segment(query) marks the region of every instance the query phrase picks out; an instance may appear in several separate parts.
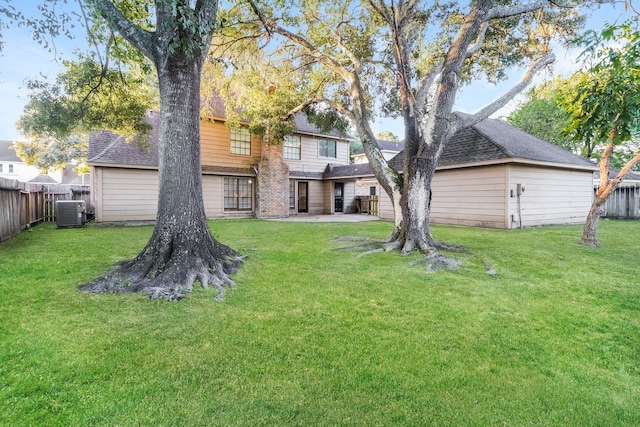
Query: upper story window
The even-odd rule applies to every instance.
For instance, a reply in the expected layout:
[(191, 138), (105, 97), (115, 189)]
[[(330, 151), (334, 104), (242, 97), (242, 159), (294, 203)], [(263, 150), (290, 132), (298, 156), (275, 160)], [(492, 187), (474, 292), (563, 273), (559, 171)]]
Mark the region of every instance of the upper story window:
[(8, 167), (8, 172), (10, 173), (14, 173), (14, 166), (13, 164), (9, 164)]
[(286, 159), (301, 160), (301, 139), (299, 135), (287, 135), (284, 139), (283, 152), (284, 158)]
[(325, 157), (336, 158), (336, 141), (330, 140), (319, 140), (319, 157)]
[(0, 163), (0, 173), (3, 173), (3, 167), (4, 165)]
[(249, 131), (245, 128), (240, 128), (236, 129), (230, 129), (230, 152), (233, 154), (245, 155), (250, 156), (251, 154), (251, 137)]

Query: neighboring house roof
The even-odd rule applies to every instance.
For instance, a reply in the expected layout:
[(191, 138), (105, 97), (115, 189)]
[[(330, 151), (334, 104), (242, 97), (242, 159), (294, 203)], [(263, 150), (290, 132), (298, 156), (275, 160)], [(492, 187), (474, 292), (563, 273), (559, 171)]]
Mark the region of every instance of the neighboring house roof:
[(30, 182), (28, 183), (48, 184), (58, 184), (60, 183), (48, 175), (39, 175), (27, 182)]
[[(404, 141), (396, 141), (376, 140), (377, 144), (381, 151), (395, 152), (398, 153), (404, 149)], [(352, 156), (355, 156), (364, 154), (364, 149), (362, 148), (355, 152)]]
[[(438, 165), (438, 169), (444, 169), (469, 166), (481, 164), (496, 164), (508, 162), (515, 162), (535, 164), (548, 164), (587, 170), (595, 170), (595, 165), (587, 159), (572, 153), (514, 127), (500, 120), (494, 119), (489, 119), (462, 130), (455, 134), (446, 144)], [(326, 178), (365, 176), (372, 173), (370, 167), (365, 164), (328, 167), (324, 174)], [(401, 152), (389, 161), (389, 165), (400, 172), (403, 168), (403, 156)]]
[[(640, 183), (640, 173), (629, 172), (625, 177), (622, 182), (632, 183), (630, 182)], [(620, 169), (613, 168), (609, 168), (609, 179), (614, 179), (620, 171)], [(598, 169), (594, 174), (594, 181), (598, 184), (600, 177), (600, 172)]]
[(9, 162), (13, 162), (22, 163), (22, 160), (19, 158), (14, 149), (10, 148), (13, 144), (13, 141), (0, 140), (0, 161)]

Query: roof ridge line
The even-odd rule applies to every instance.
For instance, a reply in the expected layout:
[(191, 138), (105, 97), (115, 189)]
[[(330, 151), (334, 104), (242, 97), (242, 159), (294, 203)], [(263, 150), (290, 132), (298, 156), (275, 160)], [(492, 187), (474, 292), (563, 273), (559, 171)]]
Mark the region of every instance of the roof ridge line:
[(483, 136), (488, 141), (495, 146), (499, 147), (499, 151), (503, 154), (508, 157), (516, 157), (514, 153), (513, 153), (501, 144), (500, 144), (487, 134), (477, 127), (480, 123), (490, 120), (497, 120), (488, 118), (469, 127), (473, 128), (477, 132)]

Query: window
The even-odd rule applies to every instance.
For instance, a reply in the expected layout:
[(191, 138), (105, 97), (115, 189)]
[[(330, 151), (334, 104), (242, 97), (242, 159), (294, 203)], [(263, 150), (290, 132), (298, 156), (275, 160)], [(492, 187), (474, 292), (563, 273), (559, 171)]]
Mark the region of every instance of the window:
[(289, 205), (290, 209), (295, 209), (295, 181), (291, 180), (290, 181), (290, 188), (289, 201)]
[(252, 210), (252, 200), (253, 196), (252, 185), (252, 180), (248, 178), (224, 178), (224, 210)]
[(240, 128), (236, 129), (230, 129), (230, 150), (232, 154), (247, 155), (247, 156), (251, 155), (251, 139), (249, 131), (245, 128)]
[(301, 140), (299, 135), (287, 135), (284, 139), (284, 158), (286, 159), (301, 160)]
[(0, 173), (3, 173), (3, 164), (0, 164)]
[(8, 172), (10, 173), (14, 173), (14, 166), (13, 164), (9, 164), (8, 167)]
[(327, 157), (336, 158), (336, 141), (328, 140), (320, 140), (319, 143), (319, 156), (322, 157)]

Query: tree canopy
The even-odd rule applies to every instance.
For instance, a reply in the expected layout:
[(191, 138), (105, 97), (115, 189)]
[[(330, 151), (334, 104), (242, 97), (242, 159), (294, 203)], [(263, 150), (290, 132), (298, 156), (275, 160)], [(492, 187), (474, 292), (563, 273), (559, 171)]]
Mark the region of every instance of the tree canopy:
[(598, 246), (596, 235), (598, 220), (604, 211), (604, 204), (607, 198), (617, 187), (627, 174), (640, 160), (640, 150), (636, 150), (635, 154), (624, 164), (618, 174), (613, 178), (609, 178), (609, 168), (612, 155), (617, 147), (638, 137), (640, 125), (640, 33), (637, 26), (639, 18), (620, 25), (607, 25), (602, 32), (588, 31), (583, 40), (586, 59), (591, 64), (586, 70), (580, 71), (574, 76), (575, 81), (570, 96), (562, 98), (560, 104), (569, 114), (569, 120), (567, 128), (575, 140), (599, 143), (605, 146), (599, 163), (600, 177), (599, 187), (584, 227), (582, 241), (585, 245)]
[[(483, 0), (469, 3), (447, 2), (362, 0), (316, 1), (288, 1), (276, 3), (248, 0), (262, 28), (263, 39), (275, 58), (285, 52), (298, 69), (306, 69), (323, 76), (324, 85), (317, 98), (349, 119), (358, 133), (373, 172), (394, 205), (395, 228), (385, 249), (401, 248), (403, 254), (417, 249), (426, 255), (434, 254), (441, 245), (431, 237), (429, 225), (432, 177), (446, 141), (457, 131), (483, 120), (503, 106), (529, 84), (534, 75), (552, 62), (551, 41), (573, 39), (582, 21), (581, 2), (569, 1), (562, 4), (540, 0), (527, 2)], [(506, 70), (518, 66), (528, 68), (523, 78), (501, 97), (490, 102), (477, 113), (461, 118), (452, 112), (460, 86), (482, 76), (494, 82), (506, 78)], [(399, 172), (390, 167), (377, 146), (371, 125), (376, 114), (395, 115), (403, 118), (405, 129), (404, 169)], [(252, 25), (246, 17), (240, 24)]]
[(82, 164), (86, 159), (89, 135), (96, 130), (109, 129), (129, 139), (144, 145), (151, 126), (143, 119), (148, 109), (157, 109), (157, 90), (155, 80), (142, 68), (131, 61), (126, 68), (107, 68), (97, 61), (94, 54), (78, 54), (77, 61), (63, 61), (64, 71), (58, 75), (54, 83), (43, 80), (31, 80), (25, 85), (30, 92), (29, 100), (17, 125), (28, 140), (13, 143), (17, 152), (26, 164), (33, 165), (44, 171), (53, 168), (62, 168), (70, 162)]

